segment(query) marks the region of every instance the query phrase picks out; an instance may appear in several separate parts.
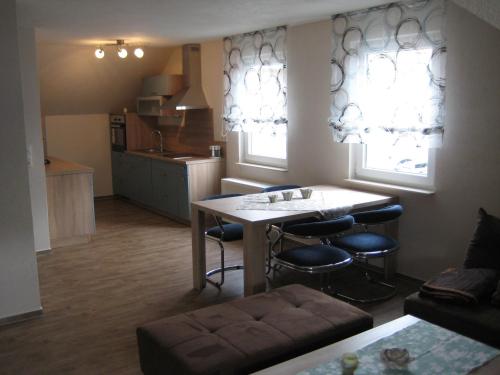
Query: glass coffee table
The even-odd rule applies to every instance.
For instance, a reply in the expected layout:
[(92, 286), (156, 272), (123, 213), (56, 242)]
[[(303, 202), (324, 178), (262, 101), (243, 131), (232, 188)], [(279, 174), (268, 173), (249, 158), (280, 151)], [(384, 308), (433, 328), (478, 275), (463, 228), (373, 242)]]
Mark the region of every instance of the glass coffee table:
[[(494, 348), (440, 327), (410, 315), (405, 316), (346, 339), (255, 373), (261, 375), (299, 374), (303, 375), (342, 374), (341, 356), (346, 353), (356, 353), (360, 363), (354, 373), (358, 375), (386, 373), (409, 374), (469, 374), (482, 375), (499, 374), (500, 364), (500, 351)], [(406, 369), (394, 372), (388, 371), (380, 357), (380, 351), (395, 347), (408, 349), (411, 359)]]

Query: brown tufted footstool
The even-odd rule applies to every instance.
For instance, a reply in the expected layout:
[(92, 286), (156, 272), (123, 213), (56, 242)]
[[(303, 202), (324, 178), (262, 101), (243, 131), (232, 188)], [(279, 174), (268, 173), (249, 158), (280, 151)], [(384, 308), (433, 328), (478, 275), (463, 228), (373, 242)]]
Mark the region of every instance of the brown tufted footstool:
[(146, 375), (175, 374), (210, 374), (243, 373), (258, 370), (356, 334), (373, 327), (373, 321), (370, 315), (350, 305), (317, 291), (301, 285), (289, 285), (271, 291), (163, 319), (145, 325), (137, 329), (141, 369)]

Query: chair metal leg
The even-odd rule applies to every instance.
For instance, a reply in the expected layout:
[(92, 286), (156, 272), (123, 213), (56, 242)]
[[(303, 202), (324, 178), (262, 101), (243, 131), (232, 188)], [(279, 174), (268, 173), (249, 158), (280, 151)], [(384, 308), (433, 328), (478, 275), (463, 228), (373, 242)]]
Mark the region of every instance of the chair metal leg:
[(330, 294), (331, 290), (332, 290), (331, 279), (331, 273), (333, 272), (327, 272), (325, 273), (321, 273), (320, 276), (320, 290), (325, 293)]
[(390, 289), (389, 293), (379, 297), (373, 298), (357, 298), (341, 293), (335, 293), (336, 296), (341, 298), (349, 302), (366, 303), (372, 303), (387, 300), (395, 296), (397, 292), (396, 286), (382, 281), (377, 280), (367, 272), (365, 272), (365, 276), (368, 282), (372, 283), (377, 284), (386, 288)]
[[(220, 258), (221, 267), (217, 268), (211, 270), (206, 273), (206, 280), (211, 284), (220, 289), (223, 284), (224, 284), (225, 280), (225, 272), (227, 271), (240, 270), (244, 269), (244, 266), (240, 265), (225, 266), (224, 246), (221, 241), (216, 241), (220, 248), (220, 252), (221, 260)], [(220, 272), (221, 276), (219, 282), (210, 279), (210, 276)]]
[(267, 265), (266, 275), (267, 275), (271, 272), (272, 268), (272, 260), (273, 256), (274, 248), (278, 242), (280, 242), (284, 235), (284, 233), (280, 232), (278, 234), (277, 238), (273, 241), (270, 235), (270, 234), (272, 230), (271, 228), (266, 232), (266, 236), (268, 240), (268, 251), (267, 262), (266, 267)]

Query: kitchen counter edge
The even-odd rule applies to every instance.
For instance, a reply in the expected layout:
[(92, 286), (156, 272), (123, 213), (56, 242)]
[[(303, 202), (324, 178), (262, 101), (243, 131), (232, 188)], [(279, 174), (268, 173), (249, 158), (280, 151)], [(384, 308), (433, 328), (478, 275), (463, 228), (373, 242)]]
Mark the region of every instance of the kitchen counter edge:
[(56, 176), (73, 174), (88, 173), (94, 173), (94, 169), (90, 167), (80, 164), (74, 162), (68, 161), (53, 157), (49, 156), (48, 159), (50, 163), (45, 165), (46, 176)]
[(149, 153), (138, 151), (125, 151), (125, 153), (138, 156), (149, 158), (166, 162), (168, 163), (172, 163), (184, 165), (196, 164), (211, 163), (217, 163), (223, 161), (223, 158), (198, 157), (195, 157), (183, 159), (175, 159), (158, 155), (153, 153)]

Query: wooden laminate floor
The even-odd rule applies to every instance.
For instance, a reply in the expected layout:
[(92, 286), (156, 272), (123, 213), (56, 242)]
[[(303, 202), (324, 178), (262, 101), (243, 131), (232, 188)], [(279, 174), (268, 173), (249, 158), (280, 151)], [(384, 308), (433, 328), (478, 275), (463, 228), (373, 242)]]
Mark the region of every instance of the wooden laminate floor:
[[(192, 289), (190, 228), (122, 201), (106, 200), (96, 202), (97, 233), (90, 244), (65, 247), (38, 255), (40, 287), (44, 312), (40, 318), (0, 327), (0, 374), (140, 374), (135, 334), (135, 328), (145, 322), (236, 298), (242, 296), (242, 275), (240, 271), (228, 273), (222, 292), (209, 285), (200, 294)], [(377, 325), (402, 315), (402, 299), (418, 287), (413, 282), (400, 282), (398, 296), (386, 302), (363, 307), (375, 315)], [(309, 277), (284, 272), (271, 284), (275, 286), (298, 281), (308, 284), (316, 282)], [(241, 243), (236, 242), (227, 246), (226, 260), (241, 263), (242, 254)], [(218, 260), (216, 247), (208, 242), (208, 264), (216, 265)]]

